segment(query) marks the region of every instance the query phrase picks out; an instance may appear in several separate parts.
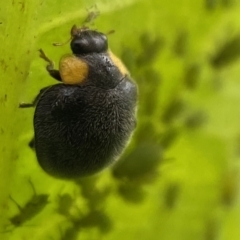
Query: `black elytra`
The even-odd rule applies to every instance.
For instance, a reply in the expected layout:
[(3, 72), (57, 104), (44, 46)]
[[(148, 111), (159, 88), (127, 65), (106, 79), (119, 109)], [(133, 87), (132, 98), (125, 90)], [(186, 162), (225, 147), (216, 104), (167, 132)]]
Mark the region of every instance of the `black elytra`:
[[(125, 70), (121, 61), (114, 56), (108, 49), (108, 43), (106, 35), (97, 31), (86, 29), (79, 29), (72, 35), (71, 48), (73, 53), (71, 58), (75, 59), (73, 63), (77, 62), (76, 68), (71, 69), (70, 77), (68, 71), (68, 81), (64, 81), (65, 75), (65, 69), (58, 71), (47, 67), (50, 75), (64, 83), (57, 84), (44, 88), (35, 99), (32, 104), (21, 104), (20, 107), (36, 106), (34, 117), (34, 146), (39, 164), (48, 173), (54, 177), (72, 179), (88, 176), (99, 172), (116, 161), (126, 146), (136, 125), (137, 86)], [(81, 76), (79, 82), (72, 81), (71, 76), (76, 77), (76, 71), (81, 72), (77, 76)], [(82, 63), (83, 69), (79, 69), (78, 64)], [(85, 72), (83, 75), (81, 71)]]

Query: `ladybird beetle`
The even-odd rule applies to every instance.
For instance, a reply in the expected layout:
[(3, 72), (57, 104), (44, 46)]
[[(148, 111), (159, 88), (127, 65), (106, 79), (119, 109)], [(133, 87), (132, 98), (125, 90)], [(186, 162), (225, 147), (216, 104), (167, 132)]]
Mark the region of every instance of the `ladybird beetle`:
[(71, 179), (88, 176), (99, 172), (116, 161), (123, 151), (129, 140), (136, 125), (136, 115), (137, 97), (138, 93), (136, 83), (131, 79), (129, 74), (123, 63), (109, 50), (107, 36), (101, 32), (84, 27), (78, 28), (74, 25), (71, 30), (71, 45), (72, 54), (65, 55), (60, 59), (59, 70), (54, 69), (54, 64), (40, 49), (40, 56), (48, 62), (47, 70), (51, 76), (62, 83), (49, 86), (42, 89), (32, 103), (22, 103), (19, 107), (24, 108), (31, 107), (35, 107), (34, 120), (34, 138), (31, 142), (31, 146), (35, 149), (37, 158), (40, 165), (47, 173), (55, 177), (62, 178)]

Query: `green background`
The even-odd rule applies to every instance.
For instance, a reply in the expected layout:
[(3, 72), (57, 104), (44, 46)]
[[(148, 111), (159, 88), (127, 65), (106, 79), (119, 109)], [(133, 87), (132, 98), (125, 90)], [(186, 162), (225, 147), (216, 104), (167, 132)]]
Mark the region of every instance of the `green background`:
[[(101, 239), (150, 240), (240, 240), (239, 174), (240, 146), (240, 108), (240, 23), (239, 19), (240, 5), (239, 0), (180, 0), (176, 1), (158, 0), (131, 0), (103, 1), (25, 0), (19, 1), (14, 0), (1, 3), (0, 12), (0, 138), (0, 239), (18, 240), (23, 239), (67, 239), (96, 240)], [(38, 49), (42, 48), (51, 59), (57, 64), (62, 55), (70, 52), (69, 45), (58, 47), (51, 46), (53, 42), (65, 42), (69, 37), (69, 31), (73, 24), (81, 25), (87, 14), (86, 9), (96, 4), (100, 14), (92, 27), (106, 33), (115, 29), (115, 34), (109, 35), (109, 44), (112, 51), (122, 58), (139, 87), (138, 125), (132, 140), (122, 158), (117, 165), (91, 178), (73, 182), (54, 179), (43, 171), (37, 163), (34, 152), (27, 146), (33, 135), (32, 120), (34, 109), (18, 109), (19, 102), (30, 102), (41, 88), (55, 83), (48, 75), (45, 69), (46, 64), (39, 56)], [(34, 190), (29, 181), (34, 185)]]

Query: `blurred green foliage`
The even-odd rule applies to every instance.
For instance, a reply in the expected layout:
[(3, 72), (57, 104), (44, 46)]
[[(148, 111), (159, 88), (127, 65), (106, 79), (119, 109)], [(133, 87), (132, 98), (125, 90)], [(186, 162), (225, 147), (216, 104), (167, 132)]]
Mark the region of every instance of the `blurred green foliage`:
[[(75, 240), (79, 239), (90, 240), (110, 239), (167, 240), (240, 240), (239, 178), (240, 142), (240, 93), (240, 25), (239, 20), (240, 2), (236, 0), (185, 0), (173, 1), (161, 0), (81, 1), (25, 0), (17, 2), (13, 0), (2, 3), (0, 9), (0, 71), (1, 75), (0, 102), (1, 115), (0, 122), (0, 190), (0, 239), (20, 240), (24, 239)], [(45, 71), (45, 63), (38, 57), (38, 49), (42, 48), (50, 58), (57, 63), (62, 55), (70, 52), (69, 46), (53, 47), (51, 43), (67, 41), (72, 24), (81, 25), (87, 14), (86, 9), (96, 4), (101, 13), (92, 27), (104, 32), (115, 30), (114, 34), (109, 35), (109, 44), (112, 51), (122, 58), (139, 87), (138, 125), (131, 142), (118, 163), (111, 168), (95, 176), (73, 182), (55, 179), (43, 172), (37, 163), (34, 153), (28, 146), (33, 134), (32, 122), (33, 110), (18, 109), (18, 103), (31, 101), (41, 88), (55, 83)]]

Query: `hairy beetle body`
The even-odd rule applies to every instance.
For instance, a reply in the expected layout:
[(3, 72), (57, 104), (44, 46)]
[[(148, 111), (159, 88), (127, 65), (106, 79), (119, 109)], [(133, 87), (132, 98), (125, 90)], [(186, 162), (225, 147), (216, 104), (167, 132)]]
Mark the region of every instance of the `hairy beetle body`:
[(50, 86), (43, 89), (32, 104), (22, 104), (22, 107), (32, 106), (36, 106), (34, 117), (34, 146), (39, 164), (48, 174), (61, 178), (77, 178), (95, 174), (116, 161), (124, 149), (131, 136), (136, 124), (136, 118), (137, 88), (135, 83), (131, 79), (126, 69), (119, 59), (108, 50), (108, 45), (106, 36), (99, 32), (86, 29), (75, 29), (71, 44), (73, 54), (64, 56), (60, 61), (59, 67), (59, 71), (54, 69), (52, 63), (41, 50), (41, 56), (50, 63), (47, 67), (49, 74), (53, 77), (62, 82), (62, 83)]

